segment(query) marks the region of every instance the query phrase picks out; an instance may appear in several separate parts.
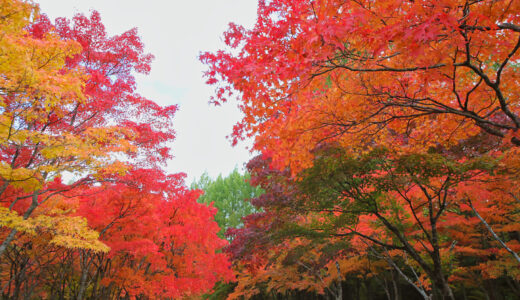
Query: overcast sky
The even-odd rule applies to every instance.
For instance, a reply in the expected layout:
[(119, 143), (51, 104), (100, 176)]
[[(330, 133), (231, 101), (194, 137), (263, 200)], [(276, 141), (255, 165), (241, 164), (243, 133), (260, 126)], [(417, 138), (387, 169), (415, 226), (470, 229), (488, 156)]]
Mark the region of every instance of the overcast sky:
[(206, 170), (212, 178), (221, 173), (226, 176), (236, 166), (242, 170), (244, 163), (248, 161), (251, 155), (246, 148), (250, 143), (242, 143), (232, 148), (226, 137), (232, 132), (232, 127), (241, 117), (235, 102), (217, 108), (207, 103), (214, 90), (205, 84), (202, 75), (205, 68), (197, 59), (200, 52), (220, 49), (224, 47), (222, 36), (229, 22), (234, 22), (250, 28), (256, 19), (256, 0), (128, 0), (36, 0), (40, 5), (41, 11), (53, 19), (57, 17), (71, 17), (78, 12), (88, 15), (92, 9), (99, 11), (108, 34), (118, 34), (136, 26), (147, 51), (155, 56), (150, 75), (137, 77), (138, 93), (162, 105), (178, 104), (180, 108), (174, 119), (177, 137), (172, 147), (175, 158), (167, 165), (170, 173), (184, 172), (188, 174), (187, 183), (200, 176)]

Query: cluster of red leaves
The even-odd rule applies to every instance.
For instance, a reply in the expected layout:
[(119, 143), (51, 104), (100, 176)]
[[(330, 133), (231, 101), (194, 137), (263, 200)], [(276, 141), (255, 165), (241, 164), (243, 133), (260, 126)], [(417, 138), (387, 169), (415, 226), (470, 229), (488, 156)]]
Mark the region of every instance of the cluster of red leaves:
[(505, 137), (509, 129), (515, 131), (520, 127), (516, 100), (518, 75), (514, 58), (518, 53), (518, 3), (514, 1), (328, 1), (259, 1), (258, 18), (254, 28), (248, 30), (233, 24), (225, 34), (228, 45), (234, 50), (205, 53), (199, 58), (208, 65), (207, 82), (216, 87), (215, 103), (223, 103), (233, 94), (238, 94), (244, 119), (234, 127), (234, 142), (246, 136), (255, 136), (255, 149), (272, 153), (274, 163), (280, 167), (290, 165), (296, 171), (311, 165), (313, 147), (325, 140), (334, 140), (355, 151), (383, 144), (391, 147), (423, 152), (431, 146), (452, 146), (482, 130), (498, 137)]
[(164, 298), (176, 298), (201, 294), (210, 290), (216, 282), (231, 279), (231, 273), (225, 254), (215, 252), (227, 243), (215, 236), (220, 229), (214, 220), (216, 209), (196, 202), (201, 192), (188, 190), (183, 185), (183, 176), (177, 175), (166, 176), (157, 170), (137, 169), (118, 179), (118, 183), (106, 184), (86, 190), (86, 196), (80, 196), (78, 214), (87, 218), (89, 225), (101, 233), (101, 240), (112, 249), (104, 259), (111, 262), (110, 268), (104, 269), (101, 284), (105, 286), (114, 285), (125, 290), (130, 297), (144, 296), (151, 299)]
[[(415, 0), (361, 1), (322, 0), (310, 1), (259, 1), (257, 23), (250, 30), (232, 23), (223, 38), (231, 50), (201, 54), (200, 59), (208, 66), (207, 83), (215, 87), (214, 103), (220, 104), (237, 95), (245, 118), (233, 128), (234, 143), (245, 137), (255, 137), (255, 147), (268, 161), (254, 171), (252, 180), (268, 191), (255, 201), (265, 212), (245, 218), (245, 227), (230, 232), (236, 237), (229, 249), (239, 274), (238, 287), (232, 295), (248, 297), (258, 293), (276, 291), (286, 296), (293, 289), (311, 289), (307, 283), (293, 286), (298, 274), (308, 273), (304, 281), (314, 280), (314, 290), (337, 297), (342, 285), (360, 291), (352, 277), (364, 277), (365, 285), (378, 284), (389, 298), (402, 292), (404, 284), (418, 296), (454, 299), (467, 296), (469, 286), (474, 297), (495, 297), (496, 286), (504, 287), (504, 295), (519, 294), (518, 180), (519, 174), (518, 154), (520, 121), (519, 97), (520, 1)], [(328, 248), (342, 248), (332, 256), (326, 256)], [(304, 236), (314, 242), (314, 249), (300, 239)], [(315, 258), (312, 264), (295, 251)], [(385, 155), (379, 156), (377, 149), (385, 149)], [(314, 256), (318, 248), (324, 255)]]
[[(219, 251), (227, 242), (217, 237), (218, 226), (214, 219), (216, 209), (196, 202), (201, 192), (190, 190), (184, 185), (184, 174), (166, 175), (162, 168), (171, 155), (168, 144), (174, 139), (173, 118), (178, 106), (163, 107), (136, 93), (135, 73), (149, 73), (153, 56), (144, 52), (144, 46), (135, 28), (113, 37), (107, 34), (98, 12), (93, 11), (89, 17), (79, 14), (71, 20), (59, 18), (52, 22), (44, 15), (37, 16), (35, 5), (15, 0), (1, 0), (7, 15), (0, 15), (2, 27), (23, 11), (24, 27), (18, 26), (20, 43), (33, 67), (41, 71), (40, 77), (0, 75), (4, 79), (14, 82), (10, 87), (0, 87), (3, 108), (1, 114), (3, 127), (11, 127), (13, 134), (7, 132), (0, 146), (2, 186), (0, 193), (2, 219), (0, 261), (1, 296), (8, 298), (143, 299), (196, 297), (209, 291), (216, 282), (233, 279), (227, 256)], [(69, 183), (64, 183), (61, 176), (67, 171)]]

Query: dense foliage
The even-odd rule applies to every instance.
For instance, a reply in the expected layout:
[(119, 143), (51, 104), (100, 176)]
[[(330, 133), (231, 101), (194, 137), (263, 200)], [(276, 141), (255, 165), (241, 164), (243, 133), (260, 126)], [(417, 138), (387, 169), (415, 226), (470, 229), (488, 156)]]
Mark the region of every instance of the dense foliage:
[(487, 0), (401, 1), (337, 1), (333, 0), (297, 1), (259, 1), (257, 22), (251, 30), (232, 23), (224, 39), (231, 50), (201, 54), (201, 60), (208, 65), (207, 82), (216, 87), (215, 103), (221, 103), (232, 97), (238, 97), (245, 118), (234, 129), (234, 141), (251, 136), (255, 138), (254, 148), (262, 154), (250, 162), (252, 181), (267, 192), (251, 202), (264, 211), (245, 217), (245, 227), (233, 231), (234, 239), (227, 249), (237, 273), (237, 285), (229, 298), (251, 298), (302, 297), (302, 292), (340, 299), (515, 299), (520, 293), (520, 266), (519, 121), (518, 65), (520, 44), (520, 2)]
[(108, 36), (97, 12), (88, 17), (78, 14), (71, 20), (60, 18), (52, 23), (32, 2), (17, 0), (0, 0), (0, 277), (1, 299), (150, 299), (191, 297), (205, 293), (217, 282), (232, 279), (227, 258), (220, 250), (227, 242), (216, 236), (219, 229), (214, 220), (215, 208), (197, 203), (201, 191), (191, 190), (184, 186), (184, 174), (165, 175), (161, 168), (171, 156), (166, 144), (174, 139), (172, 120), (177, 106), (162, 107), (136, 93), (134, 73), (148, 74), (153, 56), (143, 52), (144, 46), (134, 29), (115, 36)]
[(50, 21), (30, 0), (0, 0), (0, 286), (2, 299), (179, 299), (208, 297), (212, 299), (516, 299), (520, 293), (520, 108), (519, 96), (520, 1), (514, 0), (259, 0), (257, 23), (250, 30), (233, 23), (223, 37), (231, 49), (202, 54), (207, 82), (217, 88), (213, 102), (220, 104), (235, 96), (245, 117), (234, 127), (234, 141), (254, 136), (254, 148), (259, 154), (248, 163), (246, 176), (235, 172), (212, 181), (206, 174), (188, 189), (183, 174), (166, 174), (162, 168), (171, 157), (169, 143), (174, 139), (173, 118), (178, 106), (163, 107), (136, 93), (135, 74), (148, 74), (153, 56), (146, 53), (135, 28), (116, 36), (108, 36), (98, 12)]

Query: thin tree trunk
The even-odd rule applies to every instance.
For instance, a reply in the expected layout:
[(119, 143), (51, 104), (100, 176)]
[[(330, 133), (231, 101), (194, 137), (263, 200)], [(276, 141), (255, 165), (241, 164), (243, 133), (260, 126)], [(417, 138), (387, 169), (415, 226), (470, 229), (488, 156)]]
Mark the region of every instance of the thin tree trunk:
[(0, 257), (3, 256), (3, 255), (6, 250), (8, 246), (14, 239), (18, 231), (16, 230), (18, 229), (12, 229), (8, 236), (5, 239), (0, 246)]
[(403, 273), (401, 269), (395, 264), (391, 258), (385, 258), (385, 259), (389, 265), (393, 267), (398, 273), (403, 278), (418, 291), (421, 296), (426, 300), (431, 300), (431, 296), (427, 295), (425, 290), (414, 283), (412, 279), (411, 279)]
[[(25, 213), (24, 212), (23, 220), (27, 220), (32, 213), (38, 206), (38, 200), (39, 190), (35, 190), (32, 196), (32, 201), (31, 205)], [(5, 239), (0, 246), (0, 257), (2, 256), (9, 245), (14, 239), (18, 231), (18, 230), (13, 228), (9, 234)]]
[(82, 250), (82, 259), (81, 257), (82, 263), (81, 262), (82, 267), (82, 271), (80, 281), (80, 285), (78, 293), (77, 300), (82, 300), (86, 289), (87, 283), (88, 270), (90, 266), (91, 261), (90, 259), (87, 263), (88, 257), (88, 255), (86, 255), (86, 252)]
[(400, 300), (399, 290), (398, 283), (398, 277), (397, 275), (397, 279), (393, 270), (390, 270), (392, 279), (392, 283), (394, 291), (394, 300)]
[(516, 260), (520, 265), (520, 256), (506, 245), (498, 235), (494, 232), (492, 228), (476, 210), (472, 204), (468, 199), (468, 203), (471, 208), (475, 214), (485, 226), (492, 235), (496, 241), (497, 240), (500, 243), (502, 247), (508, 251)]
[(335, 266), (338, 272), (338, 273), (337, 292), (336, 297), (337, 300), (342, 300), (343, 298), (342, 279), (343, 281), (341, 274), (340, 266), (338, 262), (336, 260), (335, 265)]

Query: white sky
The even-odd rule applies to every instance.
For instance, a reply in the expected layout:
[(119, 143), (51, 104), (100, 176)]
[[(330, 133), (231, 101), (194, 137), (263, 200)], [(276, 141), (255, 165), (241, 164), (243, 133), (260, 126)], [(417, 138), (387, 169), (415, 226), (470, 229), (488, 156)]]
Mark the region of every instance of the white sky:
[(234, 22), (250, 28), (256, 19), (256, 0), (104, 0), (36, 0), (40, 5), (41, 11), (46, 14), (53, 20), (57, 17), (71, 18), (75, 13), (79, 12), (89, 15), (92, 9), (99, 11), (108, 34), (119, 34), (136, 26), (145, 46), (145, 50), (155, 56), (150, 75), (137, 77), (138, 93), (162, 105), (179, 104), (180, 108), (174, 120), (177, 137), (172, 147), (175, 158), (168, 164), (168, 172), (172, 173), (183, 172), (187, 173), (187, 185), (206, 171), (214, 178), (221, 173), (226, 176), (237, 165), (242, 171), (244, 163), (252, 156), (246, 148), (250, 143), (240, 143), (234, 148), (226, 138), (232, 131), (232, 126), (242, 117), (234, 102), (218, 107), (207, 104), (214, 88), (205, 85), (202, 73), (206, 68), (198, 60), (199, 53), (203, 51), (212, 51), (223, 48), (222, 34), (227, 28), (228, 22)]

